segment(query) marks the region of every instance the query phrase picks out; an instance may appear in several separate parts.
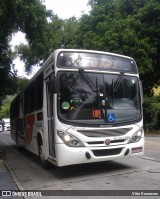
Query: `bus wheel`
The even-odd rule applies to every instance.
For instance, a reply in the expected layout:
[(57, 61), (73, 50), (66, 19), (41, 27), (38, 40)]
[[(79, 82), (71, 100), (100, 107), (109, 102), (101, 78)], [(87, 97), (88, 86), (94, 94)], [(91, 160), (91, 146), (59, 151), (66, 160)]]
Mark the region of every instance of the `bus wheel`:
[(43, 150), (43, 146), (42, 141), (39, 145), (39, 157), (41, 162), (42, 168), (47, 169), (48, 169), (48, 162), (49, 161), (45, 160)]
[(23, 149), (22, 145), (21, 147), (20, 144), (19, 137), (17, 133), (16, 134), (16, 147), (18, 151), (22, 151)]

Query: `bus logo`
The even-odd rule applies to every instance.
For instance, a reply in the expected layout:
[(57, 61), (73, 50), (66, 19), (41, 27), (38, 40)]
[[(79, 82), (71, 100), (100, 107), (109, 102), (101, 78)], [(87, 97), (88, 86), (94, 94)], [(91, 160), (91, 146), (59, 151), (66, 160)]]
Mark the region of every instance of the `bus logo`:
[(111, 142), (110, 139), (106, 139), (105, 142), (106, 145), (110, 145)]
[(26, 115), (25, 122), (25, 138), (28, 144), (30, 144), (32, 139), (33, 128), (35, 123), (35, 118), (34, 114), (32, 114), (27, 116)]

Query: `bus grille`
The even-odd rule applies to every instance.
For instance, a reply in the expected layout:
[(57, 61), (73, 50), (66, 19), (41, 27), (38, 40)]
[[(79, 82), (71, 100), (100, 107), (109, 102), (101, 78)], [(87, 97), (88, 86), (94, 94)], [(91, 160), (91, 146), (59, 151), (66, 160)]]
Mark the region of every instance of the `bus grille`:
[(97, 150), (92, 150), (93, 154), (98, 157), (101, 156), (107, 156), (116, 155), (120, 154), (123, 148), (117, 148), (115, 149), (109, 149), (105, 150), (107, 149)]
[(104, 137), (119, 136), (124, 135), (130, 131), (131, 130), (133, 129), (131, 128), (121, 128), (117, 129), (107, 129), (103, 130), (105, 129), (101, 130), (102, 129), (98, 130), (79, 130), (77, 131), (88, 137)]
[[(103, 141), (93, 141), (91, 142), (87, 142), (87, 144), (92, 145), (105, 144), (105, 142)], [(118, 143), (122, 143), (126, 141), (125, 139), (119, 139), (115, 140), (111, 140), (110, 142), (111, 144)]]

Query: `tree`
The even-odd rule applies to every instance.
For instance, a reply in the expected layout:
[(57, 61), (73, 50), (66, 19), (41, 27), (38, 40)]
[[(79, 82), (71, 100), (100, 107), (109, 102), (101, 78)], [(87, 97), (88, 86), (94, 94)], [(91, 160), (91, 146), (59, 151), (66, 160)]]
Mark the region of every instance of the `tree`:
[(17, 77), (17, 82), (16, 80), (17, 84), (16, 83), (17, 87), (17, 93), (18, 93), (23, 90), (27, 83), (28, 83), (29, 79), (28, 79), (24, 77)]
[(43, 29), (43, 36), (39, 37), (40, 38), (33, 39), (33, 41), (31, 45), (27, 44), (29, 45), (22, 44), (16, 47), (17, 53), (20, 57), (20, 59), (24, 61), (25, 65), (26, 72), (30, 72), (31, 71), (33, 66), (39, 65), (44, 62), (55, 48), (60, 48), (62, 44), (63, 31), (62, 30), (63, 24), (63, 20), (60, 19), (56, 16), (58, 15), (52, 15), (49, 22), (48, 22), (46, 27), (44, 31)]
[(29, 0), (27, 1), (23, 0), (0, 0), (0, 28), (1, 26), (0, 33), (0, 75), (0, 106), (5, 95), (15, 92), (16, 88), (12, 86), (15, 79), (16, 72), (11, 70), (12, 68), (13, 54), (10, 49), (9, 42), (13, 33), (20, 31), (26, 33), (26, 37), (30, 46), (34, 46), (34, 47), (38, 45), (39, 49), (39, 51), (36, 51), (34, 55), (34, 63), (38, 62), (40, 58), (40, 52), (44, 51), (43, 46), (38, 44), (38, 41), (43, 41), (45, 36), (44, 33), (47, 28), (47, 18), (52, 15), (50, 11), (47, 11), (44, 5), (42, 5), (40, 0)]
[(160, 47), (159, 49), (160, 43), (159, 37), (160, 33), (160, 2), (157, 0), (145, 0), (141, 1), (137, 0), (94, 0), (90, 0), (91, 11), (89, 15), (85, 15), (81, 17), (79, 28), (79, 34), (81, 38), (79, 45), (83, 48), (94, 49), (113, 52), (127, 55), (133, 57), (137, 62), (141, 78), (143, 82), (144, 90), (144, 95), (151, 95), (153, 86), (157, 86), (160, 82), (159, 75), (160, 77)]
[(78, 37), (77, 39), (77, 34), (79, 23), (79, 22), (75, 17), (71, 17), (73, 18), (70, 18), (66, 20), (63, 21), (63, 39), (62, 43), (65, 48), (69, 48), (69, 49), (73, 48), (71, 49), (79, 48), (78, 41), (77, 43)]
[[(160, 84), (160, 78), (159, 80), (160, 72), (160, 58), (159, 60), (160, 52), (160, 47), (159, 49), (160, 43), (159, 37), (160, 33), (160, 4), (159, 0), (148, 0), (150, 1), (145, 0), (141, 1), (135, 0), (134, 1), (130, 0), (125, 0), (123, 1), (121, 0), (122, 9), (125, 16), (131, 15), (135, 21), (139, 21), (140, 26), (139, 27), (139, 31), (137, 28), (137, 31), (139, 35), (141, 40), (144, 40), (144, 44), (145, 48), (141, 48), (141, 49), (140, 53), (136, 56), (140, 62), (140, 66), (144, 66), (142, 68), (141, 74), (144, 84), (144, 93), (148, 95), (153, 94), (152, 91), (153, 86), (156, 86)], [(142, 55), (147, 54), (144, 56)], [(146, 50), (147, 47), (147, 52)]]
[(47, 26), (47, 31), (44, 32), (44, 40), (38, 41), (37, 41), (36, 45), (30, 45), (32, 46), (22, 44), (19, 46), (17, 46), (17, 51), (20, 57), (25, 63), (26, 71), (30, 71), (31, 67), (32, 66), (36, 64), (40, 61), (44, 62), (53, 51), (58, 48), (75, 48), (79, 47), (77, 44), (76, 37), (76, 33), (78, 26), (78, 22), (75, 17), (65, 20), (60, 19), (57, 15), (53, 15)]
[(3, 104), (0, 110), (0, 118), (3, 118), (10, 117), (10, 104), (12, 100), (13, 100), (15, 96), (14, 95), (12, 96), (7, 96), (5, 100), (4, 99)]
[(26, 78), (16, 77), (15, 76), (16, 80), (14, 80), (14, 84), (16, 83), (16, 85), (13, 85), (16, 87), (16, 94), (15, 92), (14, 95), (7, 95), (5, 99), (2, 101), (2, 105), (0, 109), (0, 118), (2, 118), (9, 117), (10, 115), (10, 104), (16, 95), (17, 92), (18, 94), (25, 86), (29, 80)]
[(150, 97), (145, 97), (144, 100), (144, 125), (145, 123), (144, 128), (145, 126), (146, 130), (151, 129), (158, 129), (156, 130), (160, 129), (160, 122), (159, 124), (160, 116), (160, 96), (154, 96)]

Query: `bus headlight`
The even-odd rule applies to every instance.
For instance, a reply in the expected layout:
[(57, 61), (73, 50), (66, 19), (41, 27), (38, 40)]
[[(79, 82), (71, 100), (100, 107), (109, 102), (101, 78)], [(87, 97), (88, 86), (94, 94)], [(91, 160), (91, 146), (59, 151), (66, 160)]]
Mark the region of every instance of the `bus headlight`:
[(64, 132), (58, 131), (57, 133), (58, 135), (65, 144), (70, 147), (84, 147), (83, 143), (77, 138), (74, 136), (66, 132)]
[(133, 143), (137, 142), (141, 139), (143, 131), (143, 129), (139, 129), (137, 132), (132, 135), (128, 143)]

